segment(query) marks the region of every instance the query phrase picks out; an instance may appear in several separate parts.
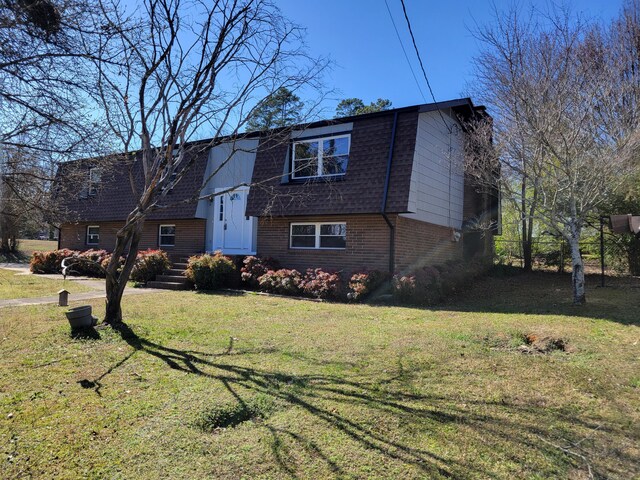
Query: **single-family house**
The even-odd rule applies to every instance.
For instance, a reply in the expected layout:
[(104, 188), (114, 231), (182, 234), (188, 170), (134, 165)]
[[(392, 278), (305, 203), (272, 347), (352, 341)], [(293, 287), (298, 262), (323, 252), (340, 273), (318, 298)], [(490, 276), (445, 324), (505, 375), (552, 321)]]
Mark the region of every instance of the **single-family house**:
[[(425, 104), (350, 117), (315, 122), (310, 124), (230, 138), (215, 146), (189, 150), (196, 157), (192, 167), (146, 220), (140, 248), (162, 248), (175, 258), (219, 250), (228, 255), (253, 255), (274, 257), (285, 267), (300, 269), (319, 267), (349, 272), (364, 269), (403, 271), (417, 265), (434, 264), (490, 252), (492, 243), (484, 234), (464, 230), (469, 219), (483, 217), (499, 223), (498, 194), (481, 191), (465, 176), (465, 119), (489, 118), (483, 107), (474, 106), (469, 98)], [(82, 160), (61, 166), (58, 177), (64, 182), (65, 168), (86, 169), (86, 184), (67, 190), (60, 205), (69, 212), (68, 221), (60, 226), (60, 247), (76, 249), (113, 248), (116, 232), (136, 203), (132, 185), (142, 174), (134, 155), (114, 168), (101, 170), (100, 160)]]

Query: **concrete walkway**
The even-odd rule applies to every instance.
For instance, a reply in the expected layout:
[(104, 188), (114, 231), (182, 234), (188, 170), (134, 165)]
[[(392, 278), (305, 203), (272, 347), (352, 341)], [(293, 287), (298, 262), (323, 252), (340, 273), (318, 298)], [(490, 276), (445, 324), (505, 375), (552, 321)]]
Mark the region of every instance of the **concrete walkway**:
[(4, 262), (6, 263), (0, 263), (0, 268), (10, 270), (15, 270), (23, 272), (30, 273), (29, 268), (29, 264), (27, 263), (10, 263)]
[[(88, 292), (69, 294), (69, 303), (94, 299), (105, 298), (105, 285), (104, 280), (88, 277), (79, 277), (67, 276), (66, 280), (81, 283), (95, 291)], [(54, 304), (58, 303), (58, 294), (53, 296), (26, 298), (0, 300), (0, 308), (9, 307), (34, 305), (45, 304)], [(0, 263), (0, 268), (8, 270), (17, 271), (16, 275), (31, 275), (28, 264), (8, 263)], [(126, 287), (124, 292), (124, 296), (145, 294), (162, 292), (162, 290), (147, 288), (130, 288)], [(40, 278), (47, 278), (53, 280), (62, 280), (64, 277), (60, 274), (46, 274), (37, 276)]]
[[(9, 307), (34, 305), (45, 304), (54, 304), (58, 303), (58, 295), (53, 296), (29, 298), (13, 299), (0, 300), (0, 308)], [(96, 291), (94, 292), (90, 292), (70, 294), (69, 299), (69, 304), (81, 301), (94, 299), (105, 298), (105, 294), (104, 291)], [(163, 292), (163, 290), (144, 288), (126, 288), (124, 292), (124, 296), (130, 296)]]

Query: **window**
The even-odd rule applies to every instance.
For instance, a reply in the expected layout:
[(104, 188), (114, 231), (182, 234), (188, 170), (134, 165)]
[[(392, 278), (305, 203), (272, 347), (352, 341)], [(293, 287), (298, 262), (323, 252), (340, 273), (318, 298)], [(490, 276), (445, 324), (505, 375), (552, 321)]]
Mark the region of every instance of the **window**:
[(86, 235), (86, 244), (89, 245), (98, 245), (99, 243), (99, 226), (87, 226)]
[(290, 248), (313, 249), (342, 249), (346, 248), (346, 223), (301, 223), (297, 224), (291, 224), (290, 235)]
[(167, 194), (172, 194), (173, 190), (175, 186), (174, 183), (177, 179), (178, 173), (177, 171), (173, 171), (170, 176), (168, 181), (163, 189), (167, 189), (168, 187), (168, 191)]
[(175, 225), (160, 225), (159, 230), (159, 247), (168, 246), (175, 246)]
[(345, 175), (349, 158), (350, 140), (350, 135), (344, 135), (298, 141), (293, 143), (292, 156), (292, 168), (291, 175), (293, 179), (335, 176)]
[(98, 186), (101, 180), (101, 169), (97, 167), (93, 167), (89, 169), (88, 195), (92, 196), (97, 194)]

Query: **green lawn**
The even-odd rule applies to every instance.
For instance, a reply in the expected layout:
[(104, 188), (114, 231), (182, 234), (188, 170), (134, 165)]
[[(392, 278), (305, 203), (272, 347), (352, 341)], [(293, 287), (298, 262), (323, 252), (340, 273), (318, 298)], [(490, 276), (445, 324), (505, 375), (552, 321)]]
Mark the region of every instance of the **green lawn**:
[(58, 244), (57, 240), (42, 240), (20, 239), (18, 245), (20, 250), (29, 256), (35, 251), (48, 251), (57, 249)]
[(69, 281), (64, 281), (60, 279), (44, 278), (37, 275), (20, 275), (19, 272), (4, 269), (0, 269), (0, 300), (18, 298), (30, 298), (56, 295), (58, 291), (64, 288), (72, 293), (80, 293), (94, 290), (79, 282)]
[(18, 241), (18, 253), (9, 255), (0, 254), (0, 262), (28, 262), (34, 251), (48, 251), (57, 249), (58, 244), (57, 240), (42, 240), (20, 239)]
[[(6, 478), (266, 478), (414, 478), (587, 479), (590, 470), (595, 478), (640, 478), (640, 333), (637, 310), (640, 300), (640, 288), (588, 289), (590, 305), (575, 308), (568, 303), (568, 277), (540, 274), (513, 278), (481, 280), (471, 293), (437, 310), (378, 306), (331, 304), (253, 295), (209, 295), (192, 292), (170, 292), (124, 298), (130, 330), (122, 334), (103, 328), (91, 336), (72, 339), (60, 308), (49, 306), (14, 308), (0, 310), (0, 443), (3, 447), (0, 475)], [(525, 334), (562, 337), (571, 353), (525, 354), (517, 349)], [(91, 302), (98, 313), (104, 311), (101, 299)]]

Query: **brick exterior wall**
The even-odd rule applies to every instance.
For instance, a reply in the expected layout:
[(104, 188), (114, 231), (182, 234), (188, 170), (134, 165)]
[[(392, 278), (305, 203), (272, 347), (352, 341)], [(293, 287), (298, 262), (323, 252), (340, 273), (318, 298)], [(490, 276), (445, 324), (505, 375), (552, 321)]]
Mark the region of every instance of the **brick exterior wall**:
[[(381, 215), (341, 215), (261, 218), (259, 223), (257, 252), (259, 256), (269, 256), (279, 260), (283, 267), (294, 268), (303, 271), (308, 268), (319, 268), (342, 271), (346, 274), (365, 269), (376, 269), (388, 272), (389, 262), (389, 245), (390, 237), (389, 228)], [(391, 222), (396, 225), (395, 240), (395, 270), (401, 272), (413, 266), (439, 264), (451, 259), (462, 259), (462, 242), (451, 242), (451, 229), (394, 215), (389, 215)], [(347, 222), (347, 241), (345, 250), (333, 250), (293, 249), (289, 248), (290, 234), (290, 224), (301, 222)]]
[[(261, 218), (258, 227), (258, 234), (257, 255), (262, 256), (269, 256), (278, 260), (284, 267), (293, 268), (303, 271), (308, 268), (320, 268), (332, 270), (339, 270), (347, 275), (365, 268), (388, 271), (389, 229), (382, 216), (378, 215), (339, 215)], [(347, 231), (346, 250), (289, 249), (290, 235), (290, 224), (299, 222), (346, 222)]]
[[(172, 224), (176, 226), (175, 247), (162, 246), (163, 250), (167, 251), (174, 260), (197, 253), (203, 252), (205, 247), (205, 220), (197, 219), (187, 220), (147, 221), (144, 226), (140, 246), (141, 250), (159, 248), (159, 225)], [(117, 230), (122, 226), (123, 222), (92, 222), (88, 223), (71, 223), (63, 224), (60, 230), (60, 247), (77, 250), (98, 249), (112, 250), (115, 244)], [(100, 227), (99, 233), (100, 241), (98, 245), (86, 245), (86, 229), (88, 225), (96, 225)]]
[(449, 260), (458, 260), (462, 258), (462, 241), (452, 242), (452, 230), (449, 228), (399, 216), (396, 226), (395, 247), (395, 271), (400, 272), (408, 272), (412, 267), (442, 264)]

